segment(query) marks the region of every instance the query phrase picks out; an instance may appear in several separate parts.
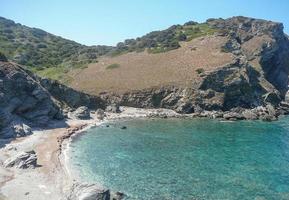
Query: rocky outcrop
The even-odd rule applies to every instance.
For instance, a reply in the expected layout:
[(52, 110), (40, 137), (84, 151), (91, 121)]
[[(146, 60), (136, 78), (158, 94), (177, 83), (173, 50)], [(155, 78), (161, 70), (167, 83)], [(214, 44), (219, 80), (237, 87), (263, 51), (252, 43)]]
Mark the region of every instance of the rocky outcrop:
[[(173, 109), (180, 113), (201, 113), (205, 115), (206, 111), (210, 111), (223, 112), (226, 118), (246, 119), (265, 118), (274, 119), (274, 114), (270, 113), (269, 116), (248, 111), (258, 107), (266, 108), (266, 113), (268, 110), (265, 106), (272, 106), (274, 110), (279, 110), (281, 102), (285, 100), (285, 96), (288, 89), (289, 59), (289, 42), (288, 37), (283, 33), (283, 24), (274, 22), (243, 17), (234, 17), (227, 19), (212, 19), (207, 22), (210, 26), (218, 30), (217, 34), (226, 39), (224, 46), (219, 50), (230, 54), (233, 58), (232, 62), (219, 67), (212, 71), (207, 71), (201, 74), (200, 79), (192, 82), (190, 86), (164, 86), (147, 89), (140, 91), (134, 91), (121, 94), (102, 94), (102, 98), (109, 102), (118, 102), (120, 105), (127, 106), (147, 108), (166, 108)], [(277, 112), (277, 115), (286, 112), (283, 105), (283, 112)], [(230, 115), (225, 113), (230, 111)], [(245, 109), (246, 112), (242, 113)]]
[(93, 184), (78, 184), (78, 183), (73, 185), (70, 193), (67, 199), (70, 200), (110, 200), (110, 192), (109, 190), (97, 185)]
[(85, 106), (82, 106), (78, 108), (73, 112), (72, 111), (71, 115), (73, 118), (85, 120), (86, 119), (90, 119), (90, 113), (89, 109)]
[[(45, 79), (43, 80), (20, 66), (13, 63), (5, 62), (0, 62), (0, 138), (10, 138), (19, 137), (31, 134), (31, 129), (27, 126), (35, 126), (40, 127), (47, 126), (51, 120), (64, 119), (63, 110), (72, 111), (78, 107), (87, 105), (88, 107), (96, 109), (105, 107), (104, 101), (98, 97), (91, 96), (74, 90), (51, 80)], [(89, 113), (88, 109), (83, 109), (83, 106), (74, 112), (78, 118), (85, 119), (89, 119)]]
[[(19, 136), (26, 135), (28, 131), (26, 126), (20, 125), (19, 127), (14, 125), (22, 121), (28, 124), (33, 125), (40, 126), (47, 125), (49, 120), (54, 119), (62, 119), (62, 113), (58, 103), (49, 93), (49, 92), (40, 85), (38, 79), (24, 69), (17, 65), (5, 62), (0, 62), (0, 129), (0, 137), (8, 137), (17, 135)], [(10, 132), (14, 132), (17, 134), (7, 134)]]
[(48, 79), (42, 79), (41, 81), (41, 85), (56, 99), (64, 105), (71, 108), (77, 108), (81, 106), (85, 106), (89, 108), (89, 109), (93, 109), (95, 110), (99, 108), (105, 109), (106, 105), (106, 103), (104, 100), (97, 96), (93, 96), (73, 89), (62, 84), (57, 81)]
[(13, 167), (21, 169), (34, 168), (37, 166), (37, 157), (35, 151), (31, 150), (33, 151), (23, 152), (22, 152), (18, 154), (13, 157), (10, 158), (4, 162), (4, 167), (7, 168)]

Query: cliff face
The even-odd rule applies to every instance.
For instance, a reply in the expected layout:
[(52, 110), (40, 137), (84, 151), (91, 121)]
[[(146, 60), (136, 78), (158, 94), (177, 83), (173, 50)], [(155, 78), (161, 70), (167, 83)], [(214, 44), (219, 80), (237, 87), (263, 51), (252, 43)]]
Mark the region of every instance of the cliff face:
[(27, 125), (41, 127), (48, 125), (51, 120), (64, 118), (62, 110), (66, 108), (71, 109), (84, 105), (90, 106), (90, 107), (95, 109), (99, 107), (103, 107), (102, 101), (95, 97), (95, 98), (62, 85), (54, 81), (48, 80), (44, 80), (27, 71), (18, 65), (7, 62), (0, 62), (0, 138), (8, 138), (22, 136), (30, 132)]
[(220, 51), (231, 54), (233, 58), (231, 62), (214, 70), (205, 72), (200, 74), (198, 81), (192, 81), (190, 87), (165, 86), (153, 88), (141, 91), (128, 92), (121, 95), (104, 95), (108, 101), (117, 101), (122, 105), (142, 107), (160, 107), (171, 108), (183, 113), (199, 112), (203, 110), (217, 110), (226, 111), (238, 108), (253, 108), (270, 104), (277, 107), (284, 98), (288, 88), (289, 52), (289, 44), (288, 37), (283, 33), (283, 24), (268, 21), (241, 17), (235, 17), (224, 20), (222, 19), (214, 19), (207, 22), (211, 27), (220, 30), (216, 34), (226, 40)]

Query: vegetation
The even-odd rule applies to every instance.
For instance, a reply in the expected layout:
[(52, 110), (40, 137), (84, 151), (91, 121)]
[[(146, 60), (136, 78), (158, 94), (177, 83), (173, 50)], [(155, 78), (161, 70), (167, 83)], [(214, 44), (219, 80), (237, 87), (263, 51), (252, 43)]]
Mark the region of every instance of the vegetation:
[[(82, 68), (86, 67), (90, 63), (96, 63), (98, 56), (107, 55), (115, 56), (129, 52), (140, 52), (146, 50), (150, 53), (160, 53), (179, 48), (182, 41), (189, 41), (197, 37), (213, 34), (216, 30), (205, 23), (200, 24), (192, 21), (188, 22), (183, 25), (174, 25), (163, 31), (155, 31), (135, 39), (128, 39), (123, 42), (118, 43), (116, 47), (104, 46), (90, 46), (90, 47), (59, 37), (36, 28), (30, 28), (14, 22), (10, 20), (0, 17), (0, 52), (0, 59), (5, 59), (5, 58), (23, 65), (37, 74), (48, 78), (57, 79), (63, 82), (69, 80), (67, 74), (71, 69)], [(113, 64), (106, 69), (113, 69), (120, 66), (117, 64)]]
[(109, 65), (105, 68), (108, 69), (112, 69), (119, 68), (121, 66), (119, 64), (115, 63), (110, 65)]
[(105, 46), (95, 46), (89, 47), (77, 43), (48, 33), (39, 29), (26, 27), (20, 24), (17, 24), (10, 20), (0, 17), (0, 50), (10, 59), (20, 64), (34, 68), (34, 71), (45, 70), (47, 68), (53, 68), (57, 67), (69, 69), (72, 68), (77, 68), (92, 62), (95, 62), (98, 56), (105, 54), (110, 51), (113, 47)]
[(8, 61), (5, 55), (1, 52), (0, 53), (0, 61), (6, 62), (7, 61)]
[(115, 49), (110, 52), (111, 56), (119, 55), (124, 53), (136, 51), (137, 52), (143, 51), (147, 48), (149, 53), (160, 53), (179, 48), (180, 46), (180, 42), (184, 41), (188, 41), (201, 36), (210, 35), (217, 31), (205, 23), (199, 24), (196, 22), (191, 21), (181, 25), (175, 25), (165, 30), (161, 31), (155, 31), (148, 34), (142, 37), (134, 39), (128, 39), (123, 42), (118, 43)]
[(202, 68), (198, 68), (197, 70), (196, 68), (196, 72), (199, 74), (205, 73), (203, 72), (206, 71)]

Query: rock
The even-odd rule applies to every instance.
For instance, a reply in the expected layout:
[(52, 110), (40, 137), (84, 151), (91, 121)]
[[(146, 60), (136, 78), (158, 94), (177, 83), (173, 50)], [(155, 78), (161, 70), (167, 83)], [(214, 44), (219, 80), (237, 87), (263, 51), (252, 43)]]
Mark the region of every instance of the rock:
[(84, 119), (82, 120), (89, 119), (90, 119), (90, 114), (89, 109), (85, 106), (80, 106), (82, 107), (77, 108), (72, 114), (73, 117), (79, 119)]
[(104, 119), (105, 115), (105, 113), (103, 109), (97, 109), (96, 111), (96, 115), (97, 119), (102, 120)]
[(191, 102), (185, 102), (183, 103), (182, 103), (177, 107), (176, 112), (179, 113), (183, 113), (187, 114), (192, 113), (194, 112), (194, 108)]
[(121, 126), (121, 129), (127, 129), (127, 127), (125, 126)]
[(266, 114), (261, 116), (260, 117), (261, 120), (269, 122), (277, 120), (278, 119), (274, 116), (268, 115), (270, 114)]
[(8, 159), (4, 162), (4, 167), (6, 168), (15, 167), (20, 169), (35, 168), (37, 165), (37, 157), (35, 151), (31, 150), (33, 151), (24, 152), (20, 152), (22, 153), (15, 155), (15, 156)]
[(242, 114), (235, 112), (228, 112), (224, 114), (223, 117), (224, 119), (229, 120), (240, 120), (244, 119), (244, 116)]
[(244, 111), (243, 110), (242, 114), (246, 120), (257, 120), (258, 119), (258, 115), (254, 112), (251, 110), (248, 109)]
[(114, 194), (113, 192), (112, 199), (113, 200), (120, 200), (124, 199), (125, 195), (124, 193), (120, 192), (115, 192)]
[(112, 104), (108, 106), (107, 106), (105, 110), (107, 112), (116, 113), (120, 113), (121, 112), (120, 108), (118, 104)]
[(61, 114), (60, 103), (51, 96), (40, 84), (40, 78), (34, 75), (20, 66), (9, 62), (0, 62), (0, 137), (3, 138), (22, 136), (30, 134), (26, 126), (21, 126), (23, 125), (12, 127), (16, 124), (20, 124), (23, 122), (28, 123), (32, 126), (46, 126), (49, 120), (58, 118)]
[(276, 113), (275, 109), (272, 105), (268, 104), (269, 105), (266, 105), (267, 112), (269, 116), (276, 117)]
[(48, 97), (47, 91), (46, 93), (43, 89), (42, 89), (39, 87), (37, 87), (37, 88), (33, 90), (32, 94), (36, 99), (41, 100), (42, 100)]
[(95, 184), (81, 184), (77, 183), (72, 186), (72, 188), (70, 194), (68, 198), (70, 200), (110, 200), (110, 192), (109, 190)]
[(17, 124), (12, 127), (12, 128), (14, 132), (16, 137), (23, 137), (29, 135), (33, 134), (32, 133), (32, 132), (31, 128), (28, 125), (24, 124)]

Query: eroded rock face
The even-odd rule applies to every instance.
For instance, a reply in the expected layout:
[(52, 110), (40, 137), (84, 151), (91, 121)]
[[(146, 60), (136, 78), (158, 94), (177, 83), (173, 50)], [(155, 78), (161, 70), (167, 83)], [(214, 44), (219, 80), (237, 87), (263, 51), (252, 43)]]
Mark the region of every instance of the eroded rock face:
[[(38, 79), (28, 72), (19, 66), (10, 63), (4, 62), (0, 62), (0, 137), (4, 136), (7, 137), (21, 136), (31, 134), (26, 125), (15, 125), (14, 127), (10, 123), (14, 121), (25, 121), (33, 125), (40, 126), (47, 125), (50, 119), (58, 119), (62, 117), (61, 110), (57, 101), (51, 97), (48, 91), (41, 86)], [(12, 127), (15, 134), (8, 134), (6, 127)]]
[(47, 79), (42, 79), (41, 81), (41, 85), (49, 91), (52, 96), (60, 102), (68, 107), (75, 108), (77, 108), (81, 106), (85, 106), (89, 108), (89, 109), (93, 109), (95, 110), (99, 108), (104, 109), (105, 109), (105, 106), (106, 102), (102, 99), (100, 97), (96, 96), (89, 95), (79, 91), (77, 91), (71, 88), (59, 83), (58, 81)]
[(18, 154), (13, 157), (10, 158), (4, 162), (4, 167), (7, 168), (13, 167), (21, 169), (34, 168), (37, 166), (37, 157), (35, 151), (31, 150), (33, 151), (26, 152), (22, 152)]
[[(217, 34), (226, 39), (224, 46), (219, 50), (232, 55), (232, 62), (217, 68), (213, 71), (203, 73), (198, 82), (192, 81), (191, 86), (164, 86), (138, 91), (134, 91), (119, 95), (105, 95), (103, 98), (108, 101), (121, 103), (119, 105), (147, 108), (166, 108), (173, 109), (180, 113), (206, 113), (203, 111), (231, 111), (237, 108), (241, 108), (249, 110), (261, 106), (271, 105), (276, 109), (285, 98), (288, 87), (289, 61), (289, 42), (288, 37), (283, 33), (283, 24), (274, 22), (243, 17), (235, 17), (227, 19), (214, 19), (207, 22), (211, 26), (220, 30)], [(248, 119), (255, 118), (254, 114), (250, 113), (244, 113)], [(283, 113), (287, 112), (283, 106)]]

